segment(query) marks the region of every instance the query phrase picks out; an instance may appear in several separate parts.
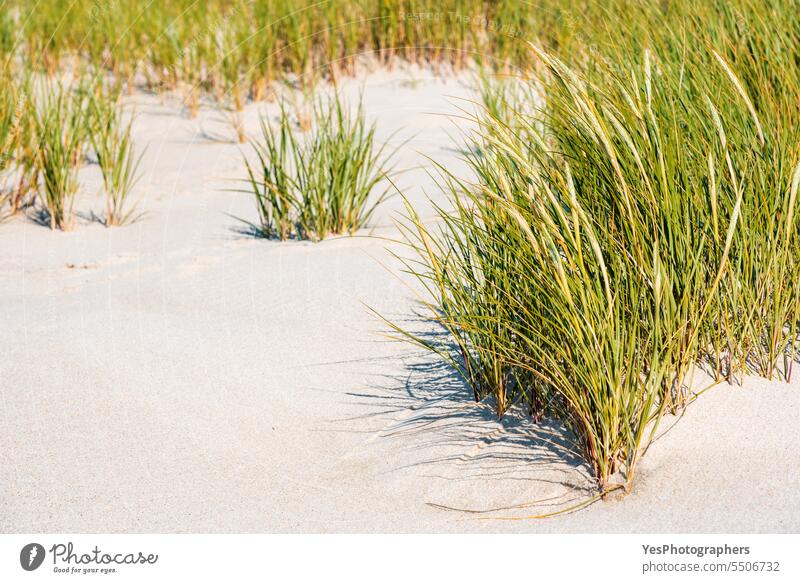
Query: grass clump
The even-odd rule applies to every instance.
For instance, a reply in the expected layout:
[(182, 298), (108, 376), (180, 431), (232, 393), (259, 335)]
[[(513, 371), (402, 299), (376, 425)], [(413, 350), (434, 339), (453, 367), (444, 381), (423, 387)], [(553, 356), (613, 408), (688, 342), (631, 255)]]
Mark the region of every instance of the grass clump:
[(134, 219), (135, 206), (128, 205), (128, 198), (137, 180), (137, 172), (141, 156), (136, 156), (131, 134), (133, 119), (123, 122), (122, 111), (115, 96), (97, 95), (92, 101), (91, 112), (91, 140), (102, 175), (105, 195), (105, 214), (103, 221), (107, 227), (123, 225)]
[(30, 90), (31, 86), (30, 76), (19, 79), (4, 78), (0, 90), (0, 176), (3, 180), (0, 184), (0, 220), (15, 215), (32, 204), (38, 182), (38, 167), (36, 161), (37, 144), (35, 137), (35, 119)]
[(435, 342), (394, 327), (402, 336), (441, 355), (461, 373), (478, 400), (491, 395), (500, 416), (514, 403), (526, 405), (537, 418), (547, 414), (566, 423), (595, 475), (600, 493), (632, 486), (638, 461), (665, 413), (680, 410), (693, 396), (692, 365), (725, 359), (769, 377), (780, 356), (793, 359), (797, 345), (797, 282), (788, 272), (796, 266), (798, 165), (797, 135), (780, 122), (783, 116), (758, 112), (767, 96), (799, 95), (794, 88), (758, 87), (765, 77), (754, 77), (752, 89), (720, 53), (682, 50), (674, 37), (653, 39), (662, 54), (637, 46), (620, 47), (589, 67), (570, 66), (538, 48), (532, 57), (543, 65), (529, 95), (546, 95), (542, 103), (484, 90), (489, 109), (478, 117), (467, 160), (476, 178), (466, 181), (442, 169), (453, 210), (440, 209), (438, 230), (424, 224), (411, 209), (405, 240), (415, 253), (405, 264), (429, 292), (423, 304), (449, 334), (446, 342)]
[[(0, 178), (6, 172), (13, 163), (19, 134), (18, 117), (16, 113), (16, 106), (14, 96), (10, 88), (10, 79), (0, 77)], [(5, 184), (0, 183), (0, 213), (4, 212), (7, 201), (10, 197), (5, 188)]]
[(84, 161), (84, 147), (90, 131), (85, 91), (81, 90), (75, 91), (59, 83), (46, 85), (42, 88), (43, 96), (37, 105), (35, 116), (35, 138), (37, 142), (36, 157), (37, 170), (42, 179), (41, 200), (51, 229), (70, 230), (73, 225), (72, 209), (74, 197), (79, 187), (78, 172)]
[(360, 103), (355, 113), (351, 113), (338, 95), (328, 100), (317, 101), (314, 106), (312, 130), (305, 136), (297, 132), (286, 108), (281, 107), (277, 129), (262, 118), (260, 139), (251, 140), (255, 160), (245, 159), (250, 193), (255, 197), (260, 222), (250, 225), (259, 236), (284, 240), (294, 238), (319, 241), (330, 235), (352, 234), (366, 224), (377, 206), (388, 195), (388, 188), (376, 195), (372, 192), (390, 173), (386, 164), (385, 147), (375, 144), (375, 127), (367, 123)]

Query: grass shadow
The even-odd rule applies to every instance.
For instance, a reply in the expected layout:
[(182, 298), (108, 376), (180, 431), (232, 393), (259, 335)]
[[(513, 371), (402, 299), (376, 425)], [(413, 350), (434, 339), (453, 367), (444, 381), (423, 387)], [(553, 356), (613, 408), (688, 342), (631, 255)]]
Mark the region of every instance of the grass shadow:
[[(558, 496), (548, 501), (549, 505), (560, 506), (597, 493), (597, 487), (590, 468), (577, 449), (574, 435), (558, 420), (546, 418), (535, 424), (521, 404), (516, 405), (501, 419), (497, 419), (491, 401), (475, 402), (471, 390), (457, 372), (434, 355), (416, 353), (412, 356), (382, 358), (381, 368), (391, 370), (402, 368), (402, 373), (371, 373), (372, 382), (363, 390), (346, 392), (349, 404), (365, 408), (364, 414), (333, 420), (337, 426), (362, 427), (366, 424), (381, 428), (368, 430), (380, 451), (386, 451), (388, 462), (383, 464), (381, 473), (411, 472), (420, 477), (445, 480), (449, 484), (472, 482), (482, 488), (492, 489), (491, 481), (503, 482), (503, 491), (558, 492)], [(442, 331), (423, 332), (433, 341), (443, 341)], [(387, 361), (402, 359), (402, 367)], [(449, 500), (456, 505), (464, 500)]]

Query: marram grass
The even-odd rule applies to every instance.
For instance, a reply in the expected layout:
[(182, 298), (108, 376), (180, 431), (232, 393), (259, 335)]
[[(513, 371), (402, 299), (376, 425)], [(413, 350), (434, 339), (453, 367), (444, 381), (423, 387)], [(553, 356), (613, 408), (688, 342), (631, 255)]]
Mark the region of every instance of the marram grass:
[(58, 83), (45, 85), (40, 89), (44, 96), (38, 100), (35, 116), (36, 164), (42, 183), (41, 193), (44, 209), (51, 229), (68, 230), (72, 228), (74, 219), (72, 211), (74, 197), (79, 187), (78, 172), (84, 161), (84, 151), (88, 134), (89, 116), (85, 91), (72, 89), (71, 87)]
[[(572, 431), (603, 492), (633, 483), (639, 458), (655, 434), (662, 415), (682, 408), (692, 396), (689, 379), (694, 365), (718, 364), (713, 373), (744, 371), (770, 377), (778, 370), (788, 377), (797, 349), (797, 199), (800, 180), (796, 129), (788, 129), (779, 116), (760, 113), (757, 105), (765, 96), (752, 97), (742, 73), (714, 49), (688, 56), (627, 47), (588, 68), (572, 66), (535, 47), (530, 57), (543, 64), (530, 95), (546, 95), (543, 104), (484, 88), (485, 113), (479, 114), (468, 160), (475, 178), (467, 182), (441, 170), (454, 210), (440, 210), (439, 228), (428, 226), (410, 208), (405, 240), (416, 253), (405, 265), (427, 289), (430, 316), (450, 333), (447, 344), (436, 343), (394, 327), (403, 336), (445, 357), (462, 375), (478, 400), (490, 395), (500, 416), (515, 402), (527, 406), (537, 418), (545, 414), (561, 419)], [(786, 100), (799, 94), (793, 86), (763, 88)], [(686, 70), (703, 58), (705, 69)]]
[[(477, 0), (349, 0), (326, 2), (184, 0), (138, 3), (85, 0), (8, 1), (0, 9), (0, 178), (15, 177), (10, 189), (0, 191), (0, 217), (39, 201), (52, 228), (69, 228), (78, 169), (89, 144), (97, 151), (108, 199), (106, 223), (123, 222), (136, 167), (128, 126), (120, 124), (114, 98), (60, 85), (61, 72), (83, 80), (102, 74), (121, 91), (140, 87), (183, 94), (189, 116), (196, 116), (202, 95), (229, 107), (239, 141), (245, 140), (240, 114), (247, 101), (272, 98), (274, 82), (289, 80), (306, 91), (316, 80), (354, 73), (364, 56), (390, 67), (401, 61), (462, 68), (477, 59), (488, 72), (520, 76), (512, 86), (484, 82), (485, 112), (478, 115), (469, 158), (473, 178), (455, 177), (442, 168), (442, 183), (453, 204), (432, 227), (410, 209), (405, 241), (417, 252), (406, 266), (426, 286), (431, 317), (449, 333), (446, 345), (408, 334), (408, 338), (438, 353), (463, 375), (477, 400), (490, 398), (499, 417), (520, 404), (536, 419), (555, 416), (570, 427), (603, 492), (634, 481), (637, 464), (664, 414), (680, 410), (693, 396), (690, 378), (693, 367), (704, 367), (716, 381), (739, 382), (745, 373), (790, 379), (797, 360), (800, 323), (800, 107), (800, 14), (794, 0), (603, 0), (514, 2)], [(372, 127), (337, 101), (318, 102), (299, 133), (284, 106), (276, 127), (265, 120), (247, 166), (247, 182), (260, 214), (254, 229), (265, 237), (318, 239), (362, 228), (384, 194), (374, 191), (387, 173)], [(50, 77), (41, 91), (32, 80), (42, 73)]]
[(387, 165), (392, 153), (385, 150), (385, 145), (376, 144), (374, 126), (368, 124), (360, 104), (353, 113), (337, 94), (331, 98), (317, 100), (313, 106), (313, 117), (310, 133), (301, 133), (285, 105), (281, 105), (277, 128), (262, 118), (260, 138), (252, 140), (253, 159), (245, 158), (248, 190), (254, 197), (260, 220), (250, 226), (260, 236), (285, 240), (291, 238), (319, 241), (330, 235), (352, 234), (365, 225), (376, 208), (388, 194), (388, 183), (381, 192), (380, 184), (389, 178), (390, 169)]
[(132, 119), (124, 123), (122, 109), (117, 103), (115, 95), (107, 96), (101, 87), (94, 92), (90, 104), (90, 141), (94, 150), (102, 175), (105, 200), (105, 215), (102, 220), (107, 227), (124, 225), (136, 218), (134, 205), (129, 204), (129, 196), (138, 178), (137, 173), (141, 156), (136, 155), (132, 138)]

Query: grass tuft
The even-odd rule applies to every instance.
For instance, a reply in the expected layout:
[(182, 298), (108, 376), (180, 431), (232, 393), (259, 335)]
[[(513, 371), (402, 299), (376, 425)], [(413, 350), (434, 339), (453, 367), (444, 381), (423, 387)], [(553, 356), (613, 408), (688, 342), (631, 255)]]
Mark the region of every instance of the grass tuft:
[(375, 141), (375, 127), (367, 124), (361, 104), (352, 115), (338, 95), (330, 99), (317, 101), (314, 106), (312, 130), (306, 136), (297, 131), (286, 107), (281, 106), (277, 128), (272, 127), (265, 118), (261, 120), (261, 137), (251, 141), (255, 161), (245, 158), (249, 189), (255, 198), (260, 222), (251, 226), (259, 236), (285, 240), (292, 237), (319, 241), (330, 235), (352, 234), (366, 224), (377, 206), (388, 195), (388, 186), (377, 195), (373, 192), (390, 173), (384, 146), (378, 146)]
[(89, 121), (86, 103), (86, 93), (54, 82), (42, 88), (43, 96), (37, 106), (35, 117), (35, 138), (37, 142), (36, 160), (38, 172), (42, 178), (42, 200), (51, 229), (70, 230), (73, 225), (72, 205), (74, 197), (79, 187), (78, 172), (84, 160), (84, 148), (89, 132)]
[(103, 178), (105, 197), (105, 212), (104, 223), (107, 227), (124, 225), (134, 219), (135, 206), (128, 205), (128, 198), (137, 180), (137, 172), (141, 156), (136, 156), (131, 136), (132, 118), (126, 124), (122, 120), (122, 109), (117, 103), (116, 96), (107, 96), (101, 93), (95, 95), (91, 102), (91, 140)]
[[(532, 56), (544, 65), (525, 92), (483, 86), (484, 111), (473, 119), (476, 128), (466, 158), (474, 178), (466, 181), (439, 167), (453, 209), (439, 208), (437, 229), (425, 224), (410, 206), (404, 241), (415, 252), (404, 264), (428, 292), (423, 304), (450, 337), (440, 344), (393, 326), (400, 336), (442, 356), (467, 380), (477, 400), (491, 397), (499, 417), (515, 404), (525, 405), (536, 419), (549, 414), (569, 426), (603, 493), (633, 484), (639, 458), (656, 433), (662, 415), (680, 410), (696, 394), (691, 382), (693, 366), (728, 359), (728, 371), (745, 370), (772, 377), (782, 357), (793, 358), (797, 347), (797, 278), (789, 273), (797, 261), (797, 134), (786, 132), (780, 117), (760, 113), (740, 76), (716, 54), (658, 54), (647, 48), (624, 47), (592, 67), (572, 66), (536, 46)], [(722, 62), (722, 69), (692, 67), (699, 60)]]

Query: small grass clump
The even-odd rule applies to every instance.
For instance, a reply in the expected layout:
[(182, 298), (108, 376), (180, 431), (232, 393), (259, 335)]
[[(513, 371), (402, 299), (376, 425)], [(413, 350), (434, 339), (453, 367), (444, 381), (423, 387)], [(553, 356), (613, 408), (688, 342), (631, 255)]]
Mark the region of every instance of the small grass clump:
[(360, 103), (353, 115), (337, 94), (329, 100), (319, 100), (314, 105), (312, 130), (306, 136), (296, 131), (286, 107), (281, 107), (277, 128), (273, 128), (265, 119), (261, 123), (261, 137), (251, 141), (255, 162), (245, 158), (249, 191), (255, 198), (260, 222), (250, 225), (259, 236), (284, 240), (292, 237), (319, 241), (330, 235), (352, 234), (366, 224), (377, 206), (388, 195), (388, 187), (377, 196), (372, 191), (390, 174), (383, 146), (375, 144), (375, 127), (367, 123)]
[[(2, 179), (5, 172), (12, 166), (19, 137), (19, 120), (16, 114), (16, 106), (14, 96), (11, 90), (11, 80), (6, 78), (0, 78), (0, 179)], [(10, 196), (6, 189), (4, 182), (0, 182), (0, 218), (2, 218)]]
[(0, 220), (13, 216), (32, 204), (38, 182), (38, 169), (36, 152), (38, 148), (35, 138), (34, 105), (30, 97), (30, 76), (19, 79), (6, 78), (1, 81), (0, 100), (0, 153)]
[(91, 140), (102, 175), (105, 195), (105, 214), (103, 222), (108, 227), (126, 224), (134, 218), (135, 206), (128, 205), (128, 198), (137, 180), (136, 175), (141, 156), (136, 157), (131, 135), (133, 119), (123, 122), (121, 108), (117, 103), (116, 96), (96, 95), (91, 104)]
[(87, 108), (86, 92), (82, 90), (74, 90), (59, 83), (53, 83), (42, 88), (43, 96), (37, 104), (35, 116), (36, 161), (38, 172), (42, 179), (41, 199), (51, 229), (70, 230), (73, 224), (72, 208), (74, 197), (79, 187), (78, 172), (84, 161), (84, 148), (90, 132), (90, 124)]

